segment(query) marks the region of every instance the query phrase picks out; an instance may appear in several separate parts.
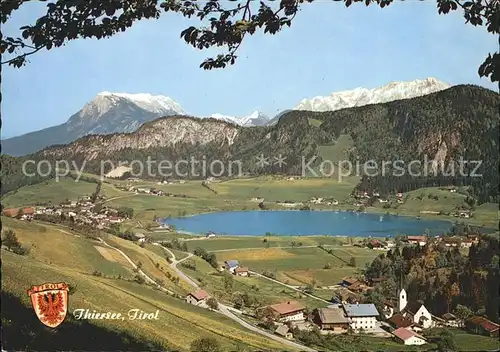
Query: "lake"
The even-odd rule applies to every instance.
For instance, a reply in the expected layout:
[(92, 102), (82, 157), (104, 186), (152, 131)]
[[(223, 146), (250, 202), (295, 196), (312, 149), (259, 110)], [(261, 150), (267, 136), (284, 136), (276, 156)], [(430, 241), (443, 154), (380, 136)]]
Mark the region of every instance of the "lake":
[(216, 212), (180, 218), (174, 218), (164, 219), (164, 223), (176, 226), (177, 230), (197, 234), (203, 234), (212, 231), (219, 235), (233, 235), (262, 236), (269, 232), (274, 234), (302, 236), (311, 235), (330, 235), (367, 237), (372, 236), (377, 237), (394, 236), (398, 234), (415, 235), (422, 235), (427, 228), (432, 235), (443, 233), (452, 227), (452, 222), (440, 220), (422, 220), (412, 217), (367, 213), (332, 211), (237, 211), (233, 212)]

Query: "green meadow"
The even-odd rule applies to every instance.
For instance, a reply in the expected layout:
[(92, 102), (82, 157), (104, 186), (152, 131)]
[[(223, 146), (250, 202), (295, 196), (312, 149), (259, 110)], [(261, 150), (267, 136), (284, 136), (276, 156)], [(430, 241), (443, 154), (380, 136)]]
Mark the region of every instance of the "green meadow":
[[(140, 309), (146, 312), (154, 312), (159, 309), (159, 319), (154, 321), (104, 320), (95, 322), (96, 325), (112, 331), (125, 331), (140, 339), (157, 342), (168, 349), (187, 351), (192, 341), (201, 336), (215, 337), (225, 349), (230, 350), (243, 347), (251, 349), (284, 349), (279, 343), (246, 330), (222, 315), (200, 308), (195, 307), (144, 284), (140, 284), (131, 280), (133, 273), (131, 265), (108, 253), (104, 255), (97, 249), (98, 243), (72, 231), (63, 228), (2, 218), (4, 227), (14, 230), (22, 244), (32, 246), (28, 256), (20, 256), (2, 249), (2, 291), (13, 294), (20, 299), (23, 305), (29, 307), (30, 303), (26, 291), (30, 286), (48, 282), (65, 282), (71, 285), (75, 291), (70, 295), (70, 311), (80, 308), (101, 311), (113, 311), (125, 314), (131, 309)], [(148, 259), (159, 260), (158, 254), (131, 243), (130, 246), (117, 239), (111, 241), (136, 259), (144, 262), (143, 269), (149, 275), (158, 275), (151, 266), (146, 265)], [(97, 270), (103, 275), (98, 277), (92, 273)], [(184, 290), (181, 283), (178, 290)]]

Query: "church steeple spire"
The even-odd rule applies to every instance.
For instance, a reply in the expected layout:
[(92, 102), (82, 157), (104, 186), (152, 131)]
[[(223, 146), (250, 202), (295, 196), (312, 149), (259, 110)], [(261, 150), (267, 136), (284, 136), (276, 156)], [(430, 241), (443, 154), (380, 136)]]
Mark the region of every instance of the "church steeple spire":
[(403, 311), (407, 304), (407, 294), (404, 288), (403, 288), (399, 291), (398, 304), (398, 311), (401, 312)]

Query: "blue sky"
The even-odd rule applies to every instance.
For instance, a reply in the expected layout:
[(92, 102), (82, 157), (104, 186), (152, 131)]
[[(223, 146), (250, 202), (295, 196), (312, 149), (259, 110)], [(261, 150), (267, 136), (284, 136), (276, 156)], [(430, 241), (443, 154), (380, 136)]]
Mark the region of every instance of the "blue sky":
[[(291, 27), (274, 36), (260, 34), (247, 38), (240, 48), (238, 60), (234, 66), (221, 70), (205, 71), (197, 66), (215, 51), (200, 51), (189, 46), (180, 38), (180, 32), (194, 22), (175, 14), (166, 14), (159, 20), (141, 21), (125, 32), (106, 40), (81, 40), (70, 42), (64, 47), (38, 53), (32, 56), (28, 65), (19, 69), (2, 67), (2, 138), (18, 135), (65, 122), (74, 113), (101, 91), (160, 94), (169, 96), (181, 104), (185, 111), (196, 116), (205, 116), (215, 113), (240, 116), (259, 110), (272, 117), (280, 111), (295, 106), (301, 99), (359, 87), (373, 88), (395, 81), (403, 81), (435, 77), (450, 84), (476, 84), (498, 90), (489, 80), (478, 78), (477, 69), (488, 53), (497, 50), (498, 43), (493, 35), (487, 33), (485, 28), (477, 28), (465, 24), (459, 12), (438, 16), (435, 1), (410, 1), (394, 3), (385, 9), (356, 3), (347, 9), (343, 4), (326, 1), (318, 1), (303, 6)], [(2, 29), (5, 35), (16, 35), (16, 29), (40, 15), (40, 4), (27, 3)]]

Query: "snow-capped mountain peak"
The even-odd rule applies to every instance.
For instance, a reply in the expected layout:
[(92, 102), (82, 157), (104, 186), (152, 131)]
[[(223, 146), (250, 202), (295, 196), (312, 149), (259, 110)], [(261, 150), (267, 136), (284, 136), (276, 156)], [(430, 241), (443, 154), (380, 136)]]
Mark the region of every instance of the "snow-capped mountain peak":
[(105, 97), (112, 100), (118, 98), (126, 99), (132, 102), (143, 109), (154, 113), (173, 112), (179, 114), (184, 115), (185, 113), (181, 106), (175, 101), (169, 97), (161, 95), (154, 95), (146, 93), (139, 93), (135, 94), (127, 93), (114, 93), (105, 91), (98, 94), (98, 97)]
[(417, 97), (429, 94), (449, 88), (450, 85), (433, 77), (422, 80), (416, 80), (408, 82), (392, 82), (384, 86), (378, 88), (370, 89), (359, 87), (351, 90), (336, 92), (328, 96), (317, 96), (310, 99), (303, 99), (293, 110), (326, 111), (332, 111), (347, 108), (372, 104), (382, 103), (392, 101)]
[(270, 119), (270, 118), (259, 111), (253, 111), (250, 115), (244, 116), (230, 116), (217, 113), (210, 115), (209, 118), (212, 118), (225, 121), (239, 125), (244, 127), (257, 126), (261, 126), (266, 124)]

